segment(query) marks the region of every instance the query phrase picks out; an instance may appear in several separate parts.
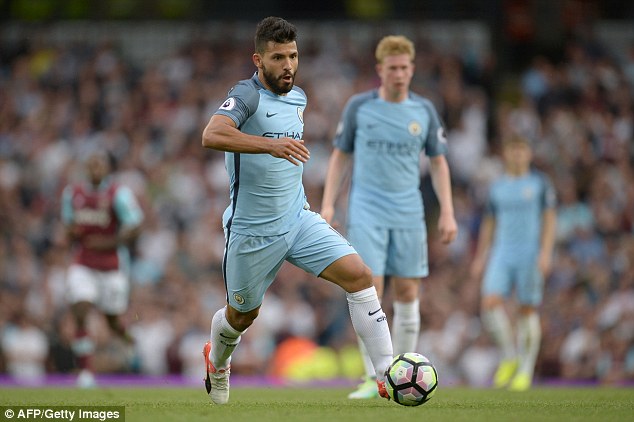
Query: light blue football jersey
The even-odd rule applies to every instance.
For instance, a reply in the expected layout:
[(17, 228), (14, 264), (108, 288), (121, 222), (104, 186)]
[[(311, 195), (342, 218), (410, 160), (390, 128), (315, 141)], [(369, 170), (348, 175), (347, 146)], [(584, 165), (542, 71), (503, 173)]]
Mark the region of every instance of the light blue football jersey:
[(422, 151), (429, 157), (447, 154), (447, 142), (439, 115), (430, 101), (410, 91), (407, 99), (399, 103), (391, 103), (380, 98), (377, 89), (354, 95), (346, 104), (334, 141), (334, 146), (347, 153), (353, 153), (353, 178), (349, 200), (348, 225), (361, 224), (370, 226), (388, 228), (406, 228), (424, 225), (424, 211), (420, 185), (420, 163)]
[[(225, 164), (230, 180), (230, 203), (223, 215), (223, 226), (233, 232), (254, 236), (272, 236), (287, 233), (292, 225), (298, 220), (300, 212), (307, 204), (302, 182), (303, 164), (296, 166), (285, 159), (277, 158), (267, 154), (251, 154), (226, 152), (225, 157)], [(243, 133), (269, 138), (272, 143), (281, 138), (303, 139), (303, 113), (307, 103), (306, 95), (301, 88), (295, 87), (285, 96), (276, 95), (264, 87), (259, 80), (256, 73), (251, 79), (241, 81), (231, 89), (226, 100), (214, 114), (229, 116)]]
[(556, 207), (556, 196), (555, 191), (549, 179), (540, 172), (533, 170), (522, 177), (514, 177), (506, 174), (494, 182), (490, 187), (489, 196), (486, 212), (494, 217), (496, 223), (491, 254), (492, 259), (498, 259), (508, 263), (521, 262), (525, 260), (533, 260), (539, 251), (542, 228), (542, 215), (545, 210)]

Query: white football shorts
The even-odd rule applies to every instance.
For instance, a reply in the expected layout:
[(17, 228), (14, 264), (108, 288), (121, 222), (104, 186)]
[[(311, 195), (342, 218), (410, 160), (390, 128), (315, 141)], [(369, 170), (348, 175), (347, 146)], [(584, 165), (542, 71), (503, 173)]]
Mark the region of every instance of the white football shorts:
[(92, 303), (106, 315), (119, 315), (124, 313), (128, 308), (130, 288), (127, 276), (121, 270), (101, 271), (77, 264), (73, 264), (68, 267), (67, 282), (67, 297), (70, 303), (73, 304), (84, 301)]

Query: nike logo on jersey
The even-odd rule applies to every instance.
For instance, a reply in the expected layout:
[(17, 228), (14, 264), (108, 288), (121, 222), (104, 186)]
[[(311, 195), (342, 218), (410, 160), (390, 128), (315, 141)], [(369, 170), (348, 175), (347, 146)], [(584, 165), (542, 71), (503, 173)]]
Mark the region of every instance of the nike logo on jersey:
[(369, 317), (370, 316), (373, 316), (374, 315), (380, 311), (381, 311), (381, 308), (380, 308), (377, 310), (372, 312), (368, 312)]
[(267, 112), (266, 115), (267, 118), (273, 117), (274, 116), (278, 114), (279, 113), (271, 113)]

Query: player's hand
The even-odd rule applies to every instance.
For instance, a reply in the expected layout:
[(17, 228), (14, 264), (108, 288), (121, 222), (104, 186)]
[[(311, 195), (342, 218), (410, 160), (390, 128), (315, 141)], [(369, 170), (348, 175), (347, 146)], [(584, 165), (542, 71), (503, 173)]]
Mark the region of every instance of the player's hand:
[(538, 259), (538, 266), (539, 270), (544, 277), (548, 276), (550, 272), (551, 268), (552, 259), (550, 254), (544, 253), (540, 253)]
[(335, 208), (331, 206), (327, 206), (329, 207), (323, 207), (320, 212), (320, 214), (324, 220), (334, 228), (334, 229), (339, 230), (340, 226), (339, 222), (335, 220)]
[(486, 259), (481, 255), (477, 255), (471, 264), (469, 270), (469, 276), (473, 279), (479, 279), (483, 275), (486, 263)]
[(306, 163), (310, 157), (310, 153), (304, 144), (304, 140), (299, 140), (288, 138), (281, 138), (275, 142), (271, 142), (271, 150), (270, 155), (279, 158), (286, 159), (294, 165), (299, 165), (299, 162)]
[(72, 240), (76, 240), (80, 239), (83, 235), (84, 233), (84, 229), (83, 227), (76, 224), (71, 224), (73, 225), (68, 226), (67, 231), (68, 237)]
[(445, 244), (449, 244), (456, 238), (458, 231), (457, 223), (453, 214), (448, 213), (444, 214), (441, 213), (438, 223), (438, 229), (440, 237), (441, 242)]
[(334, 219), (335, 211), (334, 207), (328, 206), (326, 207), (322, 207), (320, 214), (324, 220), (328, 223), (332, 225), (333, 219)]

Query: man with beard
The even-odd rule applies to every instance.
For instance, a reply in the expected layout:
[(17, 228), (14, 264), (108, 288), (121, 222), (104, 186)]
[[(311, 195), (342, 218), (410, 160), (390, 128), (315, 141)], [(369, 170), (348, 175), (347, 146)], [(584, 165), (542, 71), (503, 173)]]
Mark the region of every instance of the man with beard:
[(215, 313), (211, 322), (211, 338), (203, 348), (206, 370), (205, 386), (212, 402), (218, 404), (227, 403), (229, 396), (230, 357), (245, 331), (257, 317), (264, 295), (283, 263), (287, 261), (308, 272), (338, 285), (345, 290), (353, 326), (366, 348), (376, 370), (378, 390), (386, 398), (383, 373), (393, 357), (388, 323), (379, 302), (370, 271), (350, 244), (316, 213), (310, 211), (302, 183), (303, 164), (308, 161), (310, 154), (303, 140), (303, 114), (307, 101), (304, 91), (293, 85), (298, 66), (297, 32), (295, 26), (278, 17), (267, 17), (258, 24), (255, 37), (255, 52), (252, 57), (257, 70), (251, 79), (241, 81), (230, 90), (227, 98), (211, 118), (203, 132), (202, 146), (225, 152), (225, 163), (230, 179), (230, 203), (222, 217), (226, 240), (223, 264), (223, 274), (227, 295), (227, 305)]

